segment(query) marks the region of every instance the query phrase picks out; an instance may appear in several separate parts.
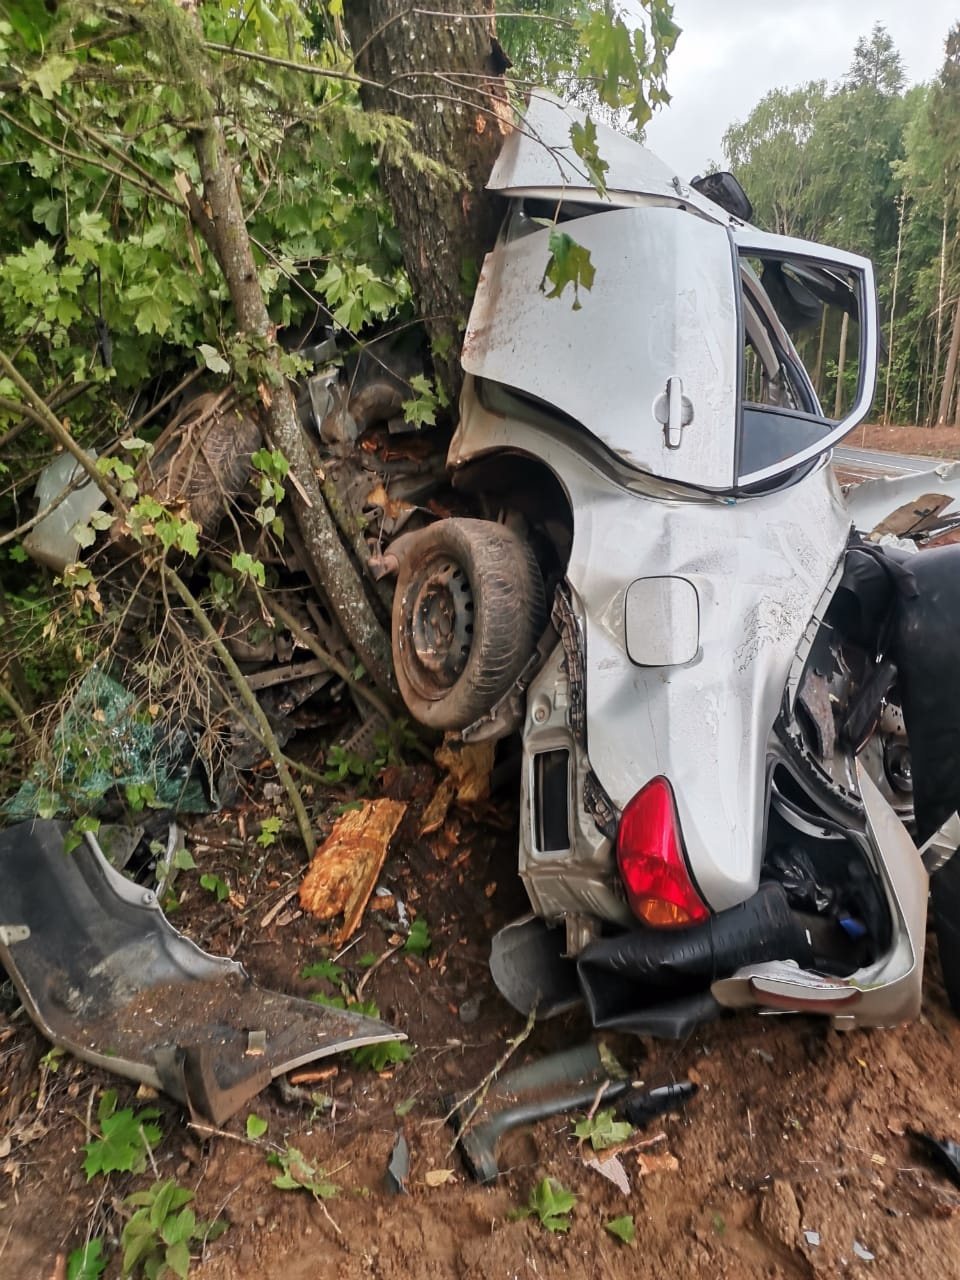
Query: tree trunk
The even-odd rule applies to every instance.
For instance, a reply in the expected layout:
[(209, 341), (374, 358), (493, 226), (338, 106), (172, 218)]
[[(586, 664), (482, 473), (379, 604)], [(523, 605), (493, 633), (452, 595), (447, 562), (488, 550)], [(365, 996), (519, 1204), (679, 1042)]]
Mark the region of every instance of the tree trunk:
[[(947, 234), (947, 204), (945, 201), (943, 211), (941, 245), (939, 267), (938, 296), (932, 375), (931, 384), (934, 394), (939, 374), (943, 324), (943, 317), (945, 302), (945, 277)], [(932, 397), (930, 407), (932, 419)]]
[(840, 419), (843, 406), (844, 393), (843, 380), (845, 365), (849, 323), (849, 313), (844, 311), (841, 323), (840, 341), (837, 365), (837, 379), (835, 392), (834, 419)]
[(895, 342), (895, 326), (897, 298), (901, 261), (902, 241), (904, 225), (904, 198), (901, 193), (900, 201), (897, 243), (893, 282), (889, 328), (888, 349), (885, 383), (883, 418), (884, 425), (889, 425), (889, 414), (891, 403), (890, 384), (893, 362)]
[(298, 527), (315, 566), (329, 605), (348, 640), (379, 689), (392, 693), (394, 688), (389, 642), (366, 595), (359, 574), (342, 543), (318, 484), (317, 468), (302, 429), (290, 390), (280, 369), (280, 353), (258, 279), (239, 193), (221, 124), (214, 117), (193, 135), (201, 173), (206, 209), (194, 208), (193, 213), (202, 234), (216, 257), (228, 285), (239, 331), (266, 341), (267, 358), (277, 371), (276, 386), (269, 389), (266, 418), (271, 437), (285, 456), (298, 483), (289, 495)]
[(941, 391), (937, 420), (937, 425), (945, 425), (948, 420), (957, 369), (958, 357), (960, 353), (960, 297), (958, 297), (954, 312), (951, 340)]
[(815, 370), (813, 380), (816, 393), (819, 398), (821, 394), (823, 364), (828, 310), (825, 305), (822, 310)]
[(446, 181), (407, 165), (382, 163), (381, 175), (401, 240), (405, 266), (433, 347), (435, 370), (453, 401), (460, 390), (459, 353), (471, 297), (483, 256), (495, 239), (500, 212), (483, 190), (503, 138), (506, 114), (502, 53), (494, 38), (494, 7), (490, 0), (458, 0), (447, 17), (419, 11), (404, 0), (349, 0), (342, 15), (360, 74), (377, 83), (360, 88), (364, 108), (398, 115), (411, 124), (411, 143), (417, 150), (451, 171)]

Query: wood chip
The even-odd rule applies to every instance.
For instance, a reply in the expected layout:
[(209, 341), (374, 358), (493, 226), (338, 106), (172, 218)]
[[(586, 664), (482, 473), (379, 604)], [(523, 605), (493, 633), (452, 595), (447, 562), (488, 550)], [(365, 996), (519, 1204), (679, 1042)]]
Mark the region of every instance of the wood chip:
[(454, 1170), (450, 1169), (437, 1169), (426, 1172), (424, 1180), (427, 1186), (432, 1187), (438, 1187), (456, 1181)]
[(669, 1152), (659, 1153), (642, 1153), (637, 1156), (637, 1163), (641, 1178), (656, 1174), (666, 1172), (676, 1172), (679, 1168), (679, 1163), (676, 1157)]
[(334, 1078), (339, 1074), (339, 1066), (332, 1066), (322, 1069), (297, 1071), (291, 1072), (288, 1078), (291, 1085), (307, 1085), (321, 1083)]
[(260, 928), (263, 929), (269, 926), (273, 922), (283, 909), (298, 893), (298, 889), (293, 889), (284, 896), (270, 908), (260, 921)]
[(421, 820), (420, 831), (421, 837), (439, 830), (443, 825), (456, 791), (456, 784), (453, 778), (448, 775), (439, 783), (430, 802), (424, 811)]
[(436, 763), (447, 771), (454, 784), (458, 801), (469, 806), (485, 800), (490, 796), (490, 781), (494, 758), (495, 743), (491, 742), (458, 745), (451, 741), (445, 741), (435, 754)]
[(387, 855), (390, 842), (407, 808), (406, 802), (387, 800), (365, 801), (361, 808), (348, 811), (338, 818), (329, 836), (317, 852), (299, 888), (299, 901), (304, 910), (322, 920), (331, 920), (342, 915), (344, 920), (331, 939), (333, 945), (339, 946), (349, 939), (358, 927)]

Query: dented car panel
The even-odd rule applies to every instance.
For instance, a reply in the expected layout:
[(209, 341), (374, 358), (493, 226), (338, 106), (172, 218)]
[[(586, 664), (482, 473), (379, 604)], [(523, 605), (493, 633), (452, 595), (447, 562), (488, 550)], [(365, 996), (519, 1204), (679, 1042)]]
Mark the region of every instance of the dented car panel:
[[(466, 396), (457, 457), (466, 458), (468, 441), (482, 438), (487, 448), (525, 452), (546, 461), (564, 481), (575, 517), (573, 544), (567, 569), (573, 607), (583, 631), (585, 656), (586, 730), (590, 767), (618, 809), (622, 809), (643, 781), (663, 773), (674, 781), (686, 849), (697, 884), (713, 909), (728, 908), (753, 892), (758, 884), (764, 826), (767, 746), (799, 639), (846, 546), (850, 521), (831, 470), (823, 465), (800, 486), (745, 502), (688, 503), (630, 493), (563, 442), (536, 427), (492, 415)], [(692, 660), (679, 666), (639, 666), (630, 659), (626, 629), (627, 592), (637, 578), (679, 575), (696, 590), (699, 612), (699, 648)], [(542, 671), (529, 688), (524, 736), (528, 762), (563, 732), (554, 719), (556, 678)], [(550, 881), (569, 878), (568, 851), (537, 849), (527, 822), (521, 872), (543, 902), (556, 897), (540, 886), (538, 870), (551, 865)], [(592, 866), (599, 854), (592, 847), (586, 861)]]
[[(501, 242), (484, 264), (464, 345), (462, 363), (466, 372), (513, 388), (562, 410), (631, 466), (664, 478), (709, 489), (729, 490), (734, 485), (735, 437), (728, 426), (736, 411), (738, 376), (736, 277), (729, 236), (720, 225), (662, 208), (612, 210), (576, 219), (575, 239), (589, 250), (597, 274), (592, 289), (580, 292), (577, 308), (550, 298), (541, 287), (551, 230), (533, 225), (527, 232)], [(537, 334), (534, 342), (518, 341), (518, 334)]]

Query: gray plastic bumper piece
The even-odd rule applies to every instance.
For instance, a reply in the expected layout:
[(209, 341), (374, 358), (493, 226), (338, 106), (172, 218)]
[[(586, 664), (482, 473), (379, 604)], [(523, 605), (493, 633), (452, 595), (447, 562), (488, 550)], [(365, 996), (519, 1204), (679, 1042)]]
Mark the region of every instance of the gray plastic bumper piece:
[(78, 1057), (114, 1073), (160, 1088), (189, 1108), (193, 1115), (219, 1126), (279, 1074), (334, 1053), (405, 1036), (382, 1022), (257, 987), (238, 963), (207, 954), (170, 926), (153, 894), (116, 873), (91, 837), (69, 854), (64, 851), (65, 822), (30, 821), (0, 832), (0, 958), (33, 1021), (45, 1036)]

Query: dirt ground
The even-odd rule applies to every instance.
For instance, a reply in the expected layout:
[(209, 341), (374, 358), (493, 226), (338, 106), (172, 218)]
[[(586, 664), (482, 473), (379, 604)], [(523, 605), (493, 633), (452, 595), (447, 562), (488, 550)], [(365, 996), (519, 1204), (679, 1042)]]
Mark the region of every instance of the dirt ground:
[[(948, 1011), (934, 952), (928, 970), (925, 1009), (921, 1021), (900, 1030), (839, 1034), (818, 1021), (741, 1016), (705, 1027), (681, 1043), (611, 1038), (607, 1044), (638, 1080), (652, 1086), (686, 1078), (701, 1087), (684, 1112), (653, 1123), (646, 1152), (676, 1156), (676, 1169), (642, 1176), (635, 1151), (621, 1157), (632, 1187), (627, 1195), (585, 1165), (566, 1117), (512, 1134), (500, 1147), (501, 1181), (487, 1190), (469, 1182), (443, 1121), (445, 1095), (477, 1086), (524, 1025), (493, 989), (486, 963), (488, 934), (523, 906), (516, 875), (512, 808), (500, 799), (478, 818), (457, 812), (438, 836), (419, 838), (417, 814), (433, 788), (433, 773), (422, 766), (386, 778), (386, 791), (413, 799), (380, 883), (428, 923), (433, 945), (425, 958), (390, 948), (397, 908), (368, 913), (357, 941), (340, 960), (351, 990), (368, 974), (364, 992), (412, 1040), (413, 1056), (380, 1075), (338, 1059), (329, 1077), (311, 1086), (333, 1097), (333, 1111), (285, 1104), (273, 1086), (248, 1108), (270, 1124), (262, 1139), (247, 1141), (244, 1110), (213, 1137), (197, 1133), (177, 1106), (159, 1099), (164, 1137), (156, 1153), (156, 1175), (195, 1189), (200, 1217), (222, 1216), (231, 1226), (191, 1267), (194, 1280), (398, 1280), (402, 1277), (692, 1277), (808, 1277), (860, 1272), (880, 1276), (960, 1274), (959, 1195), (914, 1147), (908, 1129), (960, 1136), (960, 1025)], [(0, 1276), (63, 1280), (62, 1257), (91, 1234), (104, 1240), (109, 1279), (118, 1275), (123, 1196), (154, 1181), (152, 1174), (84, 1177), (82, 1148), (100, 1091), (118, 1082), (102, 1072), (64, 1058), (55, 1072), (43, 1056), (47, 1049), (7, 991), (0, 1032)], [(210, 950), (238, 956), (257, 981), (294, 993), (334, 992), (329, 981), (300, 979), (302, 967), (328, 954), (316, 945), (323, 926), (297, 913), (295, 899), (261, 923), (298, 883), (303, 864), (296, 853), (260, 850), (241, 837), (230, 814), (193, 844), (199, 868), (228, 880), (234, 893), (223, 905), (198, 886), (196, 872), (182, 874), (176, 924)], [(341, 1191), (321, 1205), (306, 1192), (276, 1190), (267, 1156), (291, 1145), (322, 1167)], [(578, 1196), (568, 1235), (551, 1235), (534, 1220), (511, 1217), (547, 1174)], [(570, 1015), (538, 1026), (514, 1053), (515, 1064), (590, 1035), (582, 1016)], [(408, 1195), (389, 1194), (383, 1179), (397, 1134), (405, 1134), (411, 1154)], [(636, 1244), (624, 1246), (603, 1229), (605, 1223), (626, 1213), (636, 1219)], [(119, 1081), (120, 1105), (144, 1106), (132, 1086)], [(389, 957), (373, 970), (357, 965), (364, 952)], [(428, 1173), (452, 1170), (445, 1185), (428, 1186)]]
[[(348, 992), (357, 990), (410, 1038), (412, 1057), (380, 1074), (355, 1066), (346, 1055), (324, 1064), (309, 1089), (327, 1097), (323, 1106), (285, 1102), (274, 1085), (214, 1135), (200, 1133), (173, 1102), (136, 1096), (136, 1087), (68, 1058), (52, 1061), (9, 986), (0, 986), (0, 1278), (65, 1280), (64, 1257), (92, 1235), (103, 1240), (108, 1280), (119, 1276), (124, 1196), (168, 1176), (195, 1190), (198, 1216), (230, 1223), (222, 1237), (194, 1255), (193, 1280), (400, 1280), (407, 1277), (537, 1278), (776, 1277), (960, 1275), (960, 1194), (917, 1147), (911, 1129), (960, 1139), (960, 1027), (944, 997), (934, 939), (929, 940), (923, 1017), (903, 1029), (840, 1034), (821, 1020), (743, 1015), (706, 1026), (680, 1043), (608, 1037), (607, 1046), (647, 1087), (687, 1079), (700, 1087), (684, 1111), (653, 1122), (643, 1154), (675, 1156), (675, 1167), (643, 1174), (636, 1150), (623, 1155), (629, 1194), (586, 1166), (567, 1116), (516, 1132), (500, 1145), (500, 1181), (486, 1189), (469, 1181), (444, 1120), (446, 1096), (476, 1088), (526, 1026), (494, 990), (487, 966), (490, 934), (525, 908), (516, 870), (516, 817), (510, 782), (481, 811), (455, 811), (438, 834), (422, 837), (418, 818), (436, 786), (436, 771), (422, 765), (381, 776), (374, 791), (411, 802), (379, 882), (392, 895), (385, 910), (368, 910), (359, 934), (339, 960)], [(209, 950), (238, 958), (257, 982), (285, 992), (337, 994), (330, 980), (301, 978), (302, 968), (332, 954), (319, 943), (325, 926), (297, 912), (295, 891), (305, 865), (294, 848), (260, 849), (248, 835), (268, 809), (248, 807), (197, 826), (190, 841), (199, 870), (180, 874), (175, 925)], [(102, 1089), (118, 1087), (120, 1106), (159, 1106), (163, 1133), (152, 1172), (86, 1178), (81, 1164)], [(960, 457), (960, 431), (867, 427), (855, 445)], [(341, 1189), (322, 1204), (305, 1191), (277, 1190), (269, 1155), (298, 1148)], [(577, 1195), (568, 1234), (550, 1234), (534, 1219), (514, 1216), (546, 1175)], [(537, 1026), (514, 1050), (511, 1066), (591, 1036), (583, 1015), (572, 1014)], [(425, 957), (397, 948), (400, 910), (427, 922), (433, 944)], [(384, 1183), (386, 1164), (401, 1132), (411, 1150), (407, 1194), (391, 1194)], [(603, 1226), (624, 1214), (635, 1218), (636, 1242), (622, 1245)], [(223, 904), (198, 884), (200, 873), (219, 875), (233, 890)], [(250, 1141), (244, 1125), (250, 1111), (269, 1123), (265, 1135)], [(345, 794), (323, 796), (329, 822)]]
[(933, 457), (960, 458), (960, 427), (954, 426), (931, 427), (911, 425), (894, 425), (867, 424), (854, 430), (843, 444), (858, 448), (872, 449)]

